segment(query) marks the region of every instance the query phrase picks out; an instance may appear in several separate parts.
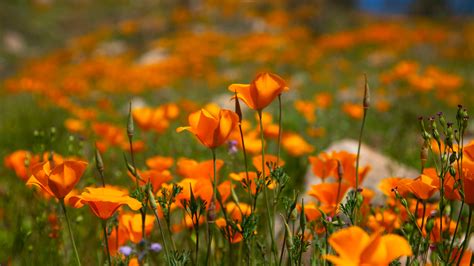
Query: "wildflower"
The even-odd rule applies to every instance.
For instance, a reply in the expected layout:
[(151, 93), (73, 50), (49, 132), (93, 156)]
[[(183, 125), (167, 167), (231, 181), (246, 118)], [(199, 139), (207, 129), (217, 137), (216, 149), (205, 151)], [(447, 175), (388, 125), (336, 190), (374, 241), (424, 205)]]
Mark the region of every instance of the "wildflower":
[(162, 249), (162, 245), (158, 243), (151, 243), (150, 248), (151, 251), (156, 253), (161, 251)]
[(228, 138), (230, 134), (238, 122), (238, 118), (237, 114), (229, 110), (221, 109), (216, 117), (204, 109), (193, 113), (187, 118), (190, 126), (177, 128), (176, 132), (180, 132), (184, 130), (188, 130), (194, 134), (204, 146), (213, 149), (223, 144)]
[(407, 186), (410, 192), (414, 194), (418, 199), (425, 200), (429, 199), (436, 191), (437, 189), (438, 188), (432, 185), (432, 179), (428, 176), (423, 174), (411, 182), (407, 184)]
[(40, 187), (42, 190), (58, 199), (64, 199), (66, 195), (70, 193), (74, 187), (79, 181), (87, 166), (87, 163), (82, 161), (68, 160), (58, 165), (54, 166), (48, 161), (34, 165), (31, 170), (32, 176), (27, 180), (27, 185), (34, 185)]
[(305, 154), (313, 152), (314, 148), (313, 146), (308, 143), (299, 135), (295, 133), (287, 133), (282, 135), (282, 144), (284, 149), (291, 155), (296, 157), (301, 156)]
[[(338, 254), (340, 256), (330, 255), (326, 255), (326, 259), (337, 265), (387, 265), (394, 260), (402, 256), (411, 256), (412, 254), (411, 248), (407, 240), (400, 236), (393, 234), (381, 235), (381, 231), (375, 232), (370, 236), (363, 230), (357, 226), (353, 226), (348, 228), (342, 229), (332, 234), (329, 238), (329, 243)], [(357, 246), (353, 244), (357, 242)]]
[(122, 246), (119, 248), (119, 252), (123, 254), (123, 255), (127, 257), (131, 255), (133, 250), (132, 249), (130, 246)]
[(235, 140), (232, 140), (228, 142), (228, 153), (232, 155), (232, 154), (236, 154), (238, 151), (237, 144), (239, 143)]
[(237, 97), (247, 104), (251, 108), (258, 111), (262, 110), (272, 102), (277, 96), (283, 92), (288, 90), (287, 84), (282, 78), (275, 74), (267, 72), (264, 72), (257, 75), (255, 79), (249, 84), (233, 84), (229, 86), (229, 90), (233, 92), (237, 92)]
[(123, 205), (127, 205), (133, 210), (137, 210), (141, 208), (142, 204), (137, 200), (128, 196), (126, 192), (117, 189), (112, 187), (101, 187), (99, 188), (87, 187), (85, 192), (78, 196), (74, 196), (73, 198), (76, 202), (76, 204), (87, 204), (92, 212), (101, 219), (106, 220), (112, 216), (117, 209)]
[(174, 161), (175, 160), (171, 157), (153, 156), (155, 157), (151, 157), (146, 160), (146, 165), (150, 168), (154, 170), (160, 171), (167, 170), (173, 165)]
[(314, 175), (324, 180), (325, 179), (330, 176), (336, 171), (337, 165), (337, 161), (329, 156), (327, 153), (323, 152), (316, 156), (310, 156), (309, 159), (310, 164)]

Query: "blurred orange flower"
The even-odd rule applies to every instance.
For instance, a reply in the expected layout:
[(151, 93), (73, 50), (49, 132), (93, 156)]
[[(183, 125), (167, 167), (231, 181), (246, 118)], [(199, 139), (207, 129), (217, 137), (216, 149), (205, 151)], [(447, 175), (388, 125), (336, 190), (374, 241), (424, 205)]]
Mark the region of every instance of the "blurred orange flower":
[[(269, 164), (273, 166), (273, 167), (280, 166), (284, 166), (285, 162), (281, 159), (279, 161), (277, 166), (276, 164), (277, 160), (277, 156), (269, 154), (266, 154), (264, 158), (265, 160), (265, 172), (268, 176), (270, 173), (270, 169), (268, 165)], [(252, 159), (253, 166), (258, 170), (256, 171), (262, 172), (262, 156), (260, 155), (256, 155), (258, 156), (254, 156)]]
[(153, 156), (155, 157), (151, 157), (146, 160), (146, 165), (151, 169), (159, 171), (168, 170), (173, 165), (174, 161), (175, 160), (171, 157)]
[(342, 106), (342, 108), (343, 112), (344, 112), (352, 118), (355, 119), (362, 119), (364, 111), (362, 104), (346, 103), (345, 102)]
[(328, 177), (333, 175), (337, 170), (337, 160), (333, 158), (327, 154), (327, 153), (323, 152), (316, 156), (311, 156), (308, 158), (314, 175), (324, 180)]
[(299, 135), (295, 133), (285, 133), (282, 137), (282, 145), (285, 150), (292, 156), (298, 157), (308, 153), (310, 153), (314, 151), (314, 147), (307, 142)]

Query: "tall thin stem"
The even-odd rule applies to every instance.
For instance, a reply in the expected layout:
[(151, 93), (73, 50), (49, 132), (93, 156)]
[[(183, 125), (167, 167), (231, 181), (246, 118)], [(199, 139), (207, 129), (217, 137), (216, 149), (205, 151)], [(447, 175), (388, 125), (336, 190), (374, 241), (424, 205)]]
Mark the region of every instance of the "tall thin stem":
[(167, 245), (166, 240), (164, 234), (163, 228), (161, 224), (161, 221), (159, 217), (157, 209), (157, 205), (154, 197), (150, 187), (148, 187), (148, 199), (150, 203), (151, 208), (156, 219), (158, 223), (159, 228), (163, 244), (164, 249), (165, 251), (166, 259), (168, 262), (169, 265), (171, 262)]
[(279, 165), (280, 157), (281, 146), (282, 130), (282, 109), (281, 98), (281, 94), (278, 95), (279, 111), (278, 123), (279, 127), (278, 134), (277, 153), (277, 163), (275, 164)]
[(276, 247), (274, 237), (274, 233), (271, 215), (270, 212), (270, 206), (268, 200), (268, 196), (266, 180), (265, 167), (265, 161), (264, 140), (263, 126), (262, 117), (262, 112), (260, 109), (258, 112), (260, 126), (261, 146), (261, 158), (262, 164), (261, 162), (262, 172), (262, 177), (264, 181), (264, 188), (263, 188), (266, 207), (266, 209), (268, 224), (270, 232), (271, 242), (271, 248), (275, 262), (276, 263), (277, 262), (277, 258)]
[(72, 231), (69, 218), (67, 214), (66, 208), (64, 203), (64, 199), (60, 199), (60, 203), (62, 207), (65, 217), (69, 233), (70, 239), (72, 244), (76, 259), (77, 263), (77, 265), (81, 266), (80, 258), (77, 250)]
[(110, 253), (108, 241), (108, 237), (106, 225), (106, 220), (102, 220), (102, 223), (104, 238), (106, 249), (106, 251), (108, 262), (109, 265), (112, 266), (111, 258)]
[[(367, 109), (364, 109), (363, 119), (362, 122), (359, 135), (356, 162), (356, 167), (355, 171), (356, 179), (356, 188), (355, 195), (356, 199), (359, 192), (359, 171), (360, 157), (360, 153), (362, 141), (363, 132), (365, 125), (366, 117), (367, 113)], [(354, 218), (353, 216), (354, 225), (357, 225), (357, 218), (359, 209), (356, 205), (354, 212)]]
[(465, 237), (462, 248), (461, 252), (459, 255), (456, 265), (459, 266), (464, 253), (467, 246), (469, 242), (470, 238), (472, 214), (473, 210), (473, 207), (469, 206), (469, 211), (468, 222)]

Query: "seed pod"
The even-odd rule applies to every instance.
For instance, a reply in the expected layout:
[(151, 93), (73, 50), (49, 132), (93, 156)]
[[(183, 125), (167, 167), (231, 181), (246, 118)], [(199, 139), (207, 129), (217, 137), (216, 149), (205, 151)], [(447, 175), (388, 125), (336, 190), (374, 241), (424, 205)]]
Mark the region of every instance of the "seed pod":
[(434, 226), (434, 219), (430, 218), (431, 219), (428, 219), (427, 223), (426, 221), (425, 229), (428, 235), (431, 232)]
[(95, 153), (96, 167), (99, 172), (103, 172), (104, 170), (104, 166), (102, 157), (100, 152), (97, 148), (96, 146)]
[(127, 133), (130, 140), (133, 137), (134, 133), (134, 122), (132, 112), (132, 104), (130, 101), (129, 108), (129, 113), (127, 127)]
[(342, 180), (344, 173), (344, 169), (341, 162), (339, 161), (341, 160), (337, 160), (337, 169), (338, 179), (341, 180)]
[(237, 96), (237, 92), (235, 90), (235, 98), (234, 96), (235, 104), (235, 113), (238, 115), (239, 119), (239, 123), (243, 122), (242, 121), (242, 113), (240, 104), (239, 100)]
[(216, 206), (214, 202), (215, 201), (211, 201), (209, 205), (208, 212), (207, 210), (207, 215), (208, 223), (214, 223), (216, 218)]
[(293, 235), (291, 230), (288, 224), (283, 216), (283, 215), (279, 214), (281, 215), (285, 226), (285, 231), (287, 236), (286, 241), (286, 243), (288, 250), (292, 250), (293, 246), (294, 246), (293, 239)]
[(368, 83), (367, 76), (368, 75), (364, 74), (365, 79), (364, 96), (363, 103), (363, 107), (366, 111), (370, 106), (370, 91)]
[(155, 210), (157, 209), (157, 205), (152, 191), (150, 187), (148, 187), (148, 193), (150, 204), (152, 209)]

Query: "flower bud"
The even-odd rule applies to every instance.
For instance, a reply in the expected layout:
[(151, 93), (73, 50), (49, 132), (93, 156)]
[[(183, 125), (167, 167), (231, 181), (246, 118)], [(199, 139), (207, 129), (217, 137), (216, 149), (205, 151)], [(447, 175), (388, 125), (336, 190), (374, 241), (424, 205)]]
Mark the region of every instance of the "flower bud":
[(132, 112), (132, 104), (130, 101), (129, 108), (129, 113), (127, 127), (127, 132), (129, 139), (133, 137), (134, 133), (134, 122)]
[(434, 226), (434, 219), (430, 218), (429, 218), (426, 223), (425, 228), (426, 232), (429, 234), (432, 230)]
[(96, 163), (96, 167), (99, 172), (103, 172), (104, 170), (104, 166), (102, 157), (100, 152), (96, 147), (95, 152), (95, 157)]
[(365, 79), (364, 96), (363, 103), (363, 107), (366, 111), (370, 106), (370, 91), (368, 83), (367, 76), (368, 75), (364, 74)]
[(214, 223), (216, 218), (216, 206), (214, 200), (212, 200), (209, 205), (208, 212), (207, 210), (207, 215), (208, 223)]

